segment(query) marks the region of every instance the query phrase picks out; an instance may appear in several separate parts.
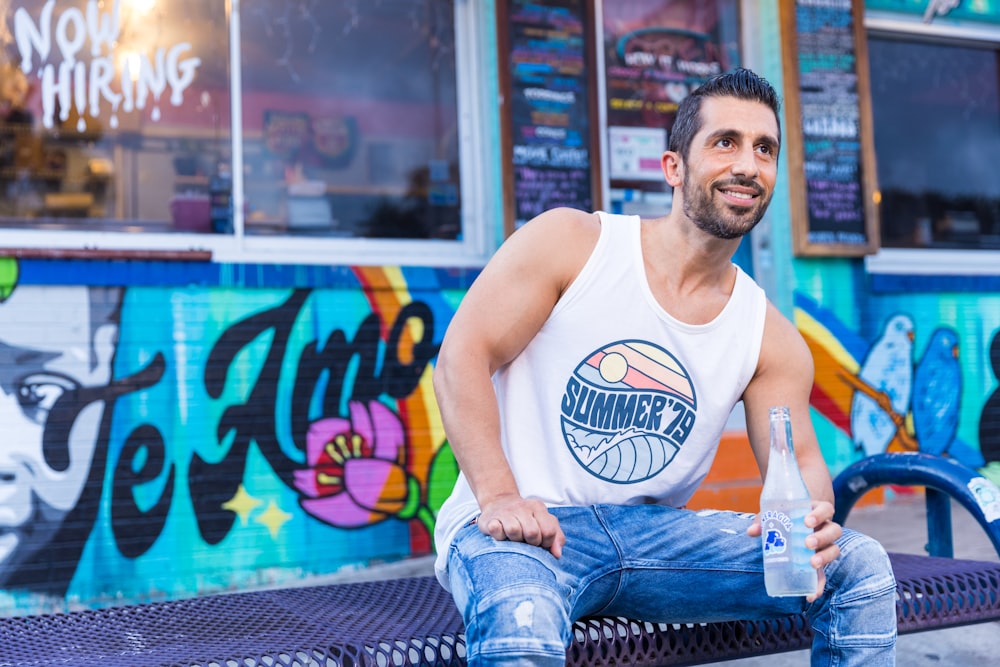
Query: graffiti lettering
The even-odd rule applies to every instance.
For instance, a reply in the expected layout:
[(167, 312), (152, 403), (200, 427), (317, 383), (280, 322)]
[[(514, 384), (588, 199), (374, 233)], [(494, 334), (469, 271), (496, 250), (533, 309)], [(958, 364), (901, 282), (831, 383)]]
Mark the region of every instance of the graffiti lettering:
[(161, 434), (154, 426), (144, 424), (135, 429), (126, 441), (114, 471), (111, 508), (111, 517), (116, 544), (123, 555), (129, 558), (135, 558), (146, 552), (156, 540), (165, 525), (170, 506), (174, 483), (174, 468), (170, 466), (165, 487), (154, 505), (148, 510), (141, 509), (134, 496), (134, 488), (155, 481), (164, 471), (166, 448)]
[(224, 412), (216, 429), (219, 446), (228, 447), (218, 462), (211, 462), (215, 455), (207, 459), (194, 452), (189, 469), (189, 483), (192, 503), (202, 537), (208, 544), (218, 544), (229, 531), (235, 519), (234, 513), (220, 509), (223, 504), (234, 496), (242, 480), (249, 444), (254, 441), (277, 475), (287, 484), (291, 484), (295, 462), (282, 452), (275, 429), (275, 407), (277, 403), (277, 375), (284, 357), (292, 326), (308, 296), (308, 291), (296, 290), (282, 305), (258, 313), (238, 322), (222, 334), (209, 353), (204, 374), (205, 387), (211, 397), (220, 398), (225, 388), (228, 375), (240, 351), (269, 331), (272, 335), (271, 344), (262, 366), (262, 370), (245, 403), (228, 407)]
[[(63, 393), (52, 407), (42, 435), (42, 462), (52, 470), (67, 474), (74, 465), (74, 458), (80, 456), (74, 449), (73, 431), (80, 428), (80, 416), (99, 403), (105, 405), (93, 453), (93, 459), (84, 463), (77, 460), (75, 465), (86, 467), (86, 478), (75, 505), (62, 522), (53, 522), (46, 514), (52, 512), (38, 508), (30, 533), (45, 548), (45, 559), (22, 563), (9, 559), (0, 570), (0, 587), (20, 587), (62, 596), (72, 576), (101, 504), (112, 408), (118, 397), (155, 385), (162, 377), (166, 366), (162, 354), (156, 354), (147, 366), (135, 374), (100, 386), (82, 387)], [(159, 534), (161, 526), (150, 532), (146, 530), (144, 539), (151, 543)], [(113, 522), (112, 529), (117, 541), (124, 529)]]
[[(190, 464), (189, 481), (192, 501), (202, 538), (214, 545), (228, 535), (237, 515), (220, 507), (235, 494), (242, 479), (249, 445), (255, 443), (276, 474), (288, 486), (294, 488), (294, 470), (303, 464), (282, 450), (276, 428), (276, 413), (279, 373), (293, 325), (310, 293), (298, 289), (282, 305), (257, 313), (235, 324), (220, 337), (209, 354), (205, 374), (205, 385), (210, 397), (221, 398), (229, 373), (240, 351), (270, 332), (270, 346), (260, 374), (244, 404), (227, 407), (216, 431), (222, 454), (205, 458), (195, 453)], [(371, 402), (384, 395), (401, 399), (413, 391), (439, 347), (433, 341), (433, 314), (425, 304), (414, 302), (402, 308), (384, 343), (381, 338), (381, 325), (378, 316), (372, 313), (361, 322), (352, 341), (340, 329), (332, 332), (321, 347), (316, 343), (304, 348), (298, 361), (290, 406), (291, 437), (298, 451), (305, 452), (305, 437), (311, 421), (321, 417), (347, 414), (348, 401)]]
[[(403, 307), (390, 332), (386, 357), (384, 361), (382, 376), (383, 391), (391, 397), (398, 398), (407, 396), (415, 390), (430, 361), (437, 355), (439, 346), (432, 342), (434, 337), (433, 314), (429, 307), (421, 302), (414, 302)], [(420, 339), (412, 343), (412, 349), (406, 350), (404, 342), (404, 334), (409, 331), (420, 331)]]
[[(292, 400), (292, 431), (299, 439), (304, 437), (312, 420), (324, 416), (346, 414), (348, 401), (370, 402), (384, 395), (394, 398), (402, 398), (412, 393), (431, 359), (437, 354), (438, 346), (433, 343), (433, 314), (425, 304), (416, 301), (403, 307), (390, 331), (384, 357), (380, 353), (380, 319), (373, 313), (362, 321), (352, 342), (339, 329), (331, 333), (322, 348), (315, 346), (307, 348), (300, 357)], [(422, 331), (421, 338), (404, 351), (403, 337), (406, 331)], [(297, 445), (304, 450), (304, 443), (300, 440)]]

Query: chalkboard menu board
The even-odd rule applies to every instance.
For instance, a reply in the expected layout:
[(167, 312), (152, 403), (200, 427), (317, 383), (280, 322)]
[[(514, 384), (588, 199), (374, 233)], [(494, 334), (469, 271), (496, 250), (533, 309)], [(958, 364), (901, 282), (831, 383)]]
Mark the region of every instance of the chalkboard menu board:
[(592, 0), (513, 0), (500, 5), (507, 15), (500, 24), (507, 27), (501, 40), (501, 53), (508, 55), (509, 64), (502, 81), (506, 109), (505, 128), (505, 186), (508, 212), (507, 233), (546, 209), (560, 205), (589, 211), (595, 209), (596, 169), (592, 163), (591, 148), (593, 144), (591, 31)]
[(878, 247), (878, 217), (872, 137), (866, 39), (863, 28), (863, 0), (781, 0), (781, 16), (785, 50), (784, 71), (788, 125), (784, 149), (789, 159), (795, 253), (801, 255), (862, 255), (875, 252)]

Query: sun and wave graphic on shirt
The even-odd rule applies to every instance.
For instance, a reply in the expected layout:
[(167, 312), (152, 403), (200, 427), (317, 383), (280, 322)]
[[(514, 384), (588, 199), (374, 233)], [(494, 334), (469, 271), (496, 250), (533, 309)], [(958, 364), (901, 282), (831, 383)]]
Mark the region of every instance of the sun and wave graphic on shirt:
[(656, 345), (641, 340), (624, 340), (607, 345), (592, 353), (577, 366), (567, 383), (561, 407), (561, 422), (565, 440), (574, 457), (588, 472), (605, 481), (624, 484), (641, 482), (656, 475), (670, 464), (694, 426), (697, 403), (693, 384), (685, 368), (671, 353)]

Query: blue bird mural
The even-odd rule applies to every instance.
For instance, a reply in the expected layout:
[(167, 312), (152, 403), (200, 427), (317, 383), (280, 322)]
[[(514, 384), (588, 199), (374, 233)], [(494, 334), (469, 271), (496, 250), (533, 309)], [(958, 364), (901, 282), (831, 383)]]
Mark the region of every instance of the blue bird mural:
[(870, 348), (857, 376), (872, 389), (885, 394), (895, 415), (890, 415), (871, 397), (860, 391), (854, 393), (850, 414), (851, 434), (856, 448), (867, 456), (884, 452), (897, 433), (898, 426), (906, 417), (910, 404), (913, 375), (913, 351), (914, 329), (913, 321), (908, 315), (900, 314), (894, 316), (887, 321), (879, 338)]
[(961, 392), (961, 369), (958, 358), (958, 335), (953, 329), (939, 328), (934, 331), (921, 359), (914, 370), (913, 383), (912, 412), (913, 424), (920, 451), (938, 455), (944, 454), (955, 439), (958, 423)]

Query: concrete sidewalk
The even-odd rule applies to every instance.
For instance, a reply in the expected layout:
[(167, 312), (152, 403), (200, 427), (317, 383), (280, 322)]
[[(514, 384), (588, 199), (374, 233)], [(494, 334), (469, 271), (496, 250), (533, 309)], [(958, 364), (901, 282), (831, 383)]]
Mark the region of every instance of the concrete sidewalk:
[[(897, 664), (901, 667), (968, 667), (1000, 663), (1000, 621), (900, 636), (897, 645)], [(925, 547), (927, 539), (926, 517), (923, 494), (896, 495), (883, 505), (855, 508), (848, 517), (844, 525), (879, 540), (888, 551), (926, 555)], [(978, 560), (999, 561), (1000, 557), (979, 525), (963, 507), (952, 501), (952, 515), (955, 557)], [(809, 651), (787, 653), (726, 661), (712, 664), (728, 667), (802, 667), (809, 665)]]

